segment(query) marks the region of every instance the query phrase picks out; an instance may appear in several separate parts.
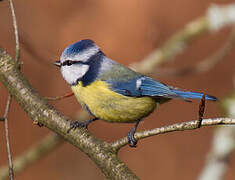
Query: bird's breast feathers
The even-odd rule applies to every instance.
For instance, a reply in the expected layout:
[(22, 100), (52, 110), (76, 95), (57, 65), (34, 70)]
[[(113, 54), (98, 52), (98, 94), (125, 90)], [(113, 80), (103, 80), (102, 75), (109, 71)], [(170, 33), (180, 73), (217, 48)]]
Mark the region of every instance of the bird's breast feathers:
[(93, 115), (101, 119), (112, 122), (134, 122), (137, 120), (147, 116), (153, 111), (156, 106), (155, 100), (150, 97), (134, 97), (126, 96), (111, 90), (108, 83), (104, 81), (98, 80), (84, 87), (80, 80), (77, 85), (71, 86), (72, 90), (77, 98), (81, 105), (89, 109)]

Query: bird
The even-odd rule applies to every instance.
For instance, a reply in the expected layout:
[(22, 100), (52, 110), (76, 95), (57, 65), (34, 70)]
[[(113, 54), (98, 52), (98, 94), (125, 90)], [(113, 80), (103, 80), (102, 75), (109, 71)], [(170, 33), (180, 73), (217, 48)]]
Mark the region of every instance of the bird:
[[(76, 121), (72, 121), (68, 130), (68, 134), (73, 129), (80, 127), (88, 128), (90, 123), (99, 119), (109, 122), (124, 123), (135, 123), (134, 127), (128, 132), (127, 136), (130, 147), (136, 147), (137, 141), (134, 136), (141, 120), (142, 120), (154, 111), (158, 105), (165, 103), (172, 99), (181, 99), (187, 101), (191, 99), (202, 99), (203, 93), (187, 91), (172, 87), (158, 81), (150, 77), (135, 71), (113, 60), (105, 55), (92, 39), (84, 39), (73, 44), (64, 49), (59, 61), (54, 62), (55, 65), (59, 67), (64, 80), (69, 84), (77, 100), (85, 110), (87, 110), (94, 118), (82, 122)], [(208, 95), (205, 95), (205, 100), (217, 101), (216, 97)]]

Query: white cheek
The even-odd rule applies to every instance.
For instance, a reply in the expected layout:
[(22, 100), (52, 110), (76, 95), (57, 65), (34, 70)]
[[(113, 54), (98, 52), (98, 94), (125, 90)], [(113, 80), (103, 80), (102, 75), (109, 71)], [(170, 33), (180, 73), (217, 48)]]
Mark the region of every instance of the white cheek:
[(76, 83), (77, 79), (79, 79), (83, 77), (89, 69), (89, 66), (88, 65), (80, 64), (76, 64), (75, 66), (75, 64), (71, 66), (65, 66), (61, 67), (61, 72), (63, 77), (67, 82), (67, 83), (71, 85), (75, 83)]

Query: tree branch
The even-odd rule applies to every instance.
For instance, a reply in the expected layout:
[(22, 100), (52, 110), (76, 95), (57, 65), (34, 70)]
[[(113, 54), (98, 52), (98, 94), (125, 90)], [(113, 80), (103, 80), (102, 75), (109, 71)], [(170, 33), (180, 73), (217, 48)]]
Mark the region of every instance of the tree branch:
[[(58, 134), (85, 153), (94, 161), (103, 172), (108, 179), (138, 179), (117, 157), (116, 152), (127, 143), (127, 139), (125, 138), (115, 142), (111, 145), (98, 139), (85, 129), (78, 129), (68, 134), (66, 132), (69, 127), (69, 123), (70, 119), (57, 111), (51, 106), (47, 104), (46, 100), (40, 97), (35, 91), (17, 68), (18, 64), (12, 61), (11, 58), (4, 50), (0, 49), (0, 80), (5, 86), (10, 93), (18, 102), (33, 121), (42, 124)], [(182, 52), (188, 43), (197, 36), (209, 31), (221, 28), (228, 24), (234, 23), (235, 20), (231, 18), (227, 21), (221, 22), (216, 25), (211, 24), (213, 13), (208, 13), (208, 14), (187, 25), (184, 29), (173, 36), (162, 48), (155, 51), (142, 62), (136, 64), (132, 64), (132, 67), (143, 73), (146, 73), (153, 70), (155, 66), (181, 52)], [(143, 138), (145, 137), (168, 132), (186, 130), (191, 129), (195, 129), (195, 121), (187, 123), (176, 124), (166, 127), (158, 128), (158, 134), (156, 129), (148, 131), (145, 131)], [(234, 124), (234, 119), (219, 118), (213, 120), (211, 124), (207, 125), (226, 124)], [(231, 8), (227, 7), (221, 8), (221, 13), (225, 9), (233, 13), (234, 8), (231, 4)], [(211, 118), (207, 120), (203, 120), (202, 126), (210, 122)], [(136, 134), (136, 138), (142, 139), (141, 132)], [(214, 7), (207, 10), (216, 10), (220, 9), (220, 7)]]
[(47, 104), (46, 100), (40, 97), (38, 93), (33, 89), (29, 83), (24, 77), (17, 67), (18, 67), (17, 63), (13, 61), (9, 54), (0, 48), (0, 80), (7, 89), (9, 93), (13, 96), (20, 105), (32, 120), (41, 124), (55, 132), (61, 136), (76, 147), (88, 155), (97, 165), (108, 179), (138, 179), (136, 175), (131, 172), (125, 164), (119, 160), (116, 153), (109, 144), (105, 142), (98, 139), (94, 136), (87, 130), (83, 128), (80, 128), (75, 131), (71, 131), (68, 135), (66, 132), (70, 125), (70, 119), (54, 109), (51, 105)]
[[(13, 160), (14, 168), (14, 174), (19, 173), (36, 162), (40, 159), (47, 155), (51, 152), (57, 148), (61, 145), (62, 145), (64, 141), (61, 137), (56, 134), (52, 134), (45, 137), (36, 144), (30, 148), (28, 149), (23, 153), (19, 155)], [(7, 179), (9, 173), (9, 169), (8, 166), (2, 166), (4, 167), (0, 167), (0, 180)], [(83, 112), (82, 109), (76, 117), (77, 120), (81, 121), (85, 121), (88, 117), (87, 112), (86, 114), (84, 110)]]
[[(174, 124), (162, 127), (144, 131), (138, 132), (135, 133), (135, 139), (138, 140), (146, 138), (152, 136), (160, 134), (163, 134), (176, 131), (182, 131), (196, 129), (199, 127), (197, 126), (198, 120), (193, 120), (195, 121), (190, 121), (179, 123)], [(230, 125), (235, 124), (235, 119), (231, 118), (215, 118), (213, 119), (203, 119), (201, 126), (205, 126), (224, 125)], [(117, 151), (122, 147), (128, 144), (128, 140), (127, 137), (125, 137), (112, 143), (112, 147)]]

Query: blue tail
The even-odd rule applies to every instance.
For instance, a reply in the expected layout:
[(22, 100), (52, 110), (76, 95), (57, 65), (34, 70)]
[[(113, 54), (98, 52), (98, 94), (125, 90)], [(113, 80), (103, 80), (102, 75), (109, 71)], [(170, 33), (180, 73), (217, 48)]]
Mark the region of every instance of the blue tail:
[[(171, 91), (172, 91), (178, 95), (184, 98), (189, 99), (201, 99), (203, 95), (203, 93), (192, 92), (179, 90), (177, 89), (171, 89)], [(208, 95), (205, 95), (205, 99), (207, 100), (216, 101), (217, 99), (216, 97)]]

